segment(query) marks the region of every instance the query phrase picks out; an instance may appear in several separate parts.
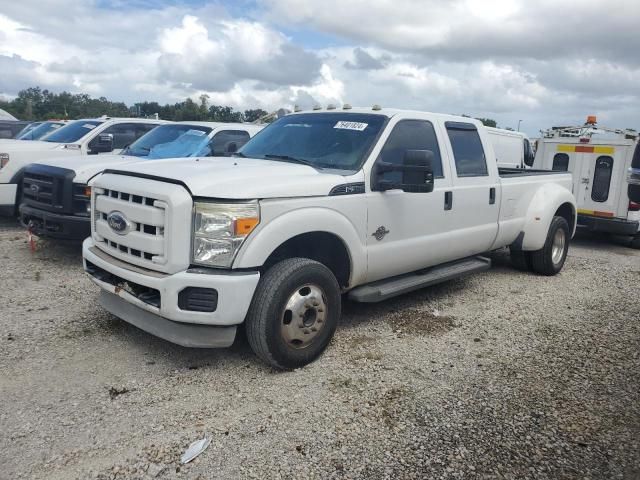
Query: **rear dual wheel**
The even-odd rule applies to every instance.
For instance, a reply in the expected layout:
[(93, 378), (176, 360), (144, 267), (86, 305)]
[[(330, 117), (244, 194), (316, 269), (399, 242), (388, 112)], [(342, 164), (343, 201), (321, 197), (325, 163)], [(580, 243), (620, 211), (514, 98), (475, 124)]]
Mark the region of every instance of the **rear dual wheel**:
[(568, 251), (570, 238), (570, 228), (566, 219), (559, 216), (554, 216), (550, 225), (544, 246), (540, 250), (534, 251), (511, 250), (510, 254), (512, 263), (516, 269), (525, 271), (529, 270), (542, 275), (551, 276), (555, 275), (563, 268)]

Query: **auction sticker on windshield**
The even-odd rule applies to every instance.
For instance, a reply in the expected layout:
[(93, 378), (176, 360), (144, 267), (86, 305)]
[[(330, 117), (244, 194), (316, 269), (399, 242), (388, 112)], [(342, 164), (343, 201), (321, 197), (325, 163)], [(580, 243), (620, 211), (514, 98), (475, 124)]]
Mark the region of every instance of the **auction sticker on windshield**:
[(332, 128), (339, 129), (343, 129), (360, 131), (364, 131), (368, 125), (367, 123), (354, 122), (346, 121), (338, 121), (334, 127)]

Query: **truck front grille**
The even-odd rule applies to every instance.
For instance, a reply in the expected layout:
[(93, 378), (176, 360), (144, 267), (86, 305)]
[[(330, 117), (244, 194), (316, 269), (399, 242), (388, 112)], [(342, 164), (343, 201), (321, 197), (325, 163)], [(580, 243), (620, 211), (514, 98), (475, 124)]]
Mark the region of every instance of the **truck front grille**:
[[(94, 230), (100, 238), (99, 246), (109, 253), (126, 261), (128, 257), (134, 257), (138, 263), (161, 263), (166, 254), (164, 234), (166, 213), (163, 202), (157, 202), (157, 199), (132, 193), (109, 189), (95, 190), (94, 197)], [(127, 231), (123, 234), (112, 229), (109, 224), (109, 215), (114, 212), (118, 212), (128, 221)]]

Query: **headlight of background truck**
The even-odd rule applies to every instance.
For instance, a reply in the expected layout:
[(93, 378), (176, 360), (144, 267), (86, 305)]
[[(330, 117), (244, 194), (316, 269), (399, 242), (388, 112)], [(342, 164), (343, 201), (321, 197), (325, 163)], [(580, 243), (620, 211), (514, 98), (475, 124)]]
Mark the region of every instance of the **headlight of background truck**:
[(8, 153), (0, 153), (0, 169), (4, 168), (8, 163), (10, 158)]
[(195, 202), (194, 209), (192, 263), (214, 267), (221, 267), (230, 268), (237, 252), (246, 238), (259, 223), (259, 206), (257, 201), (234, 203), (213, 203)]

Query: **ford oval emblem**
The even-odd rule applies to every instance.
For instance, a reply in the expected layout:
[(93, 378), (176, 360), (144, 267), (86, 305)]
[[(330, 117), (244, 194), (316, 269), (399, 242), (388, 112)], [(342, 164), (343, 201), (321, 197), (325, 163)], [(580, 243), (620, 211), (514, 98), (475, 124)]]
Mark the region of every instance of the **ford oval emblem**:
[(129, 221), (123, 213), (118, 211), (113, 211), (108, 214), (107, 218), (107, 222), (110, 228), (116, 233), (120, 235), (125, 235), (130, 231), (131, 225)]
[(30, 187), (31, 192), (35, 193), (33, 194), (38, 194), (40, 190), (40, 187), (36, 184), (31, 184)]

